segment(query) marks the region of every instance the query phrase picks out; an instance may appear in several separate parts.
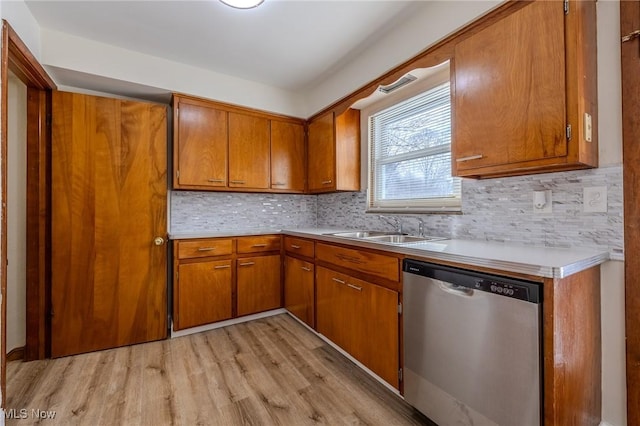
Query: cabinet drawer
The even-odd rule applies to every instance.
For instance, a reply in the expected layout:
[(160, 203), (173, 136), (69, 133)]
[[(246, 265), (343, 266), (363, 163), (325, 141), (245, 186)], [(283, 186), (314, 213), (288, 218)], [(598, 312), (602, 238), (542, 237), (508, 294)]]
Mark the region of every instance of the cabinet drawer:
[(399, 281), (400, 275), (400, 262), (397, 258), (380, 254), (341, 247), (320, 243), (316, 244), (316, 259), (327, 262), (332, 264), (395, 281)]
[(298, 254), (302, 256), (313, 258), (315, 254), (314, 243), (313, 241), (291, 237), (284, 237), (284, 241), (285, 249), (288, 252)]
[(233, 253), (233, 239), (208, 239), (206, 240), (184, 241), (179, 241), (177, 249), (179, 259), (194, 258), (228, 255)]
[(270, 236), (262, 236), (242, 237), (237, 239), (237, 253), (253, 253), (275, 251), (280, 250), (281, 244), (281, 237), (272, 235)]

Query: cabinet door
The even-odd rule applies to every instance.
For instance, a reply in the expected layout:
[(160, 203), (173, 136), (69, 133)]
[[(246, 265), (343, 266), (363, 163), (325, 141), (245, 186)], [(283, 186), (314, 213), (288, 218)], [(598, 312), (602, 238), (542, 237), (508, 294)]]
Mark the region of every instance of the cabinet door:
[(178, 265), (178, 277), (174, 299), (174, 313), (175, 329), (178, 330), (232, 318), (232, 260), (222, 260), (182, 264)]
[(308, 188), (310, 192), (319, 192), (336, 190), (336, 156), (335, 137), (334, 116), (333, 112), (329, 112), (310, 123), (308, 130)]
[[(548, 1), (536, 1), (456, 45), (455, 52), (455, 71), (454, 132), (453, 157), (458, 176), (471, 175), (467, 170), (493, 166), (543, 160), (567, 155), (565, 65), (564, 14), (562, 2)], [(503, 169), (513, 170), (512, 166)]]
[(304, 191), (305, 187), (305, 165), (304, 128), (302, 124), (277, 121), (271, 120), (271, 188), (275, 190)]
[(397, 388), (399, 384), (398, 376), (399, 364), (399, 330), (398, 293), (389, 289), (341, 274), (322, 267), (317, 267), (316, 277), (317, 299), (317, 330), (349, 353), (383, 379)]
[(314, 299), (314, 264), (288, 256), (285, 257), (285, 279), (284, 283), (285, 293), (285, 308), (294, 315), (312, 328), (315, 326)]
[(176, 174), (174, 181), (174, 187), (225, 187), (227, 183), (227, 140), (228, 136), (227, 119), (227, 112), (204, 106), (187, 103), (179, 102), (176, 127), (176, 146), (175, 150)]
[(270, 184), (270, 124), (268, 119), (249, 115), (234, 113), (229, 113), (229, 187), (240, 188), (268, 189)]
[(241, 258), (237, 260), (237, 315), (240, 316), (275, 309), (281, 307), (281, 259), (280, 255), (272, 255), (270, 256), (265, 256), (246, 258)]

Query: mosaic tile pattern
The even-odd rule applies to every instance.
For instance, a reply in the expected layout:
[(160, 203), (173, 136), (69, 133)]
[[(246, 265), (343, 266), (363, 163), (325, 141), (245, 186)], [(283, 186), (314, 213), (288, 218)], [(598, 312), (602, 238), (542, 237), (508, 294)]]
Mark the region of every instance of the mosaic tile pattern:
[[(588, 170), (482, 180), (465, 179), (462, 186), (463, 202), (462, 214), (399, 215), (403, 220), (406, 232), (417, 233), (417, 222), (408, 216), (419, 216), (426, 222), (426, 234), (451, 238), (511, 242), (538, 246), (561, 247), (581, 247), (608, 250), (615, 259), (622, 259), (623, 239), (623, 204), (622, 165)], [(319, 195), (317, 226), (366, 229), (392, 229), (391, 225), (379, 219), (376, 214), (366, 214), (366, 192)], [(608, 211), (604, 213), (584, 213), (582, 204), (583, 187), (606, 186)], [(533, 195), (534, 190), (552, 190), (552, 214), (534, 214)]]
[(189, 233), (227, 231), (257, 229), (274, 229), (304, 227), (315, 227), (317, 214), (317, 196), (309, 195), (226, 193), (217, 192), (183, 191), (171, 191), (170, 233)]

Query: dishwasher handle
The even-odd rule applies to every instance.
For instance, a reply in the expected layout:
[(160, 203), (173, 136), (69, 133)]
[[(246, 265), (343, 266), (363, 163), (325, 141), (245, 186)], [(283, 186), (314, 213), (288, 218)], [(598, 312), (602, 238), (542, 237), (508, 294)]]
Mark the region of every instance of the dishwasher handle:
[(469, 288), (451, 283), (441, 281), (437, 281), (438, 287), (442, 290), (446, 292), (457, 296), (466, 297), (472, 297), (474, 294), (474, 290)]

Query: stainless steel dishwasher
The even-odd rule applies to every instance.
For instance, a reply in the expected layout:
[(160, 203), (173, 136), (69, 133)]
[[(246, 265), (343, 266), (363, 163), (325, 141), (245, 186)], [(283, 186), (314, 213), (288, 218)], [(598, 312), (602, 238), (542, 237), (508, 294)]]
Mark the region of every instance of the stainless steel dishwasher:
[(408, 259), (403, 262), (404, 398), (412, 405), (440, 426), (465, 425), (538, 426), (542, 422), (541, 388), (542, 369), (541, 356), (541, 287), (536, 283), (448, 267)]

